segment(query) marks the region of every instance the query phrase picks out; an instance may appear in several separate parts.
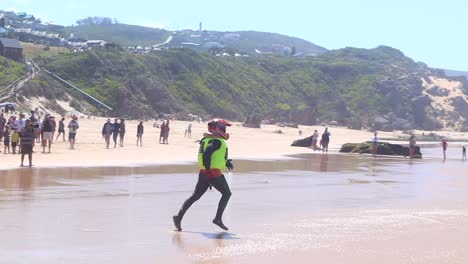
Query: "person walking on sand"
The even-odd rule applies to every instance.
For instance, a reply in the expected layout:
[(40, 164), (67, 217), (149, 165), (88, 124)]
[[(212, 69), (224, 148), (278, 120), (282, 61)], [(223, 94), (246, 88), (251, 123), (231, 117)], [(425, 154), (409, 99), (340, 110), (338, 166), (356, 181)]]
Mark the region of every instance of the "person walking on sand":
[(443, 138), (441, 143), (443, 152), (444, 159), (446, 159), (446, 152), (448, 144), (445, 138)]
[(317, 145), (318, 141), (319, 134), (317, 130), (315, 130), (312, 136), (312, 142), (311, 146), (314, 151), (316, 151), (318, 147)]
[(102, 135), (105, 140), (106, 144), (106, 148), (109, 149), (110, 142), (110, 138), (113, 131), (114, 126), (112, 124), (110, 119), (107, 119), (107, 121), (103, 126), (102, 131)]
[(159, 142), (160, 144), (164, 143), (164, 135), (165, 131), (166, 121), (164, 120), (160, 126), (160, 135)]
[(124, 146), (124, 139), (126, 131), (125, 126), (125, 120), (123, 119), (121, 119), (120, 125), (119, 138), (120, 142), (119, 146), (122, 147)]
[(372, 144), (372, 157), (374, 157), (374, 159), (377, 155), (378, 149), (378, 145), (379, 143), (377, 135), (379, 133), (375, 132), (371, 142)]
[(142, 147), (142, 138), (144, 131), (143, 121), (140, 121), (139, 125), (137, 127), (137, 141), (136, 145)]
[(414, 134), (413, 136), (412, 134), (409, 140), (409, 155), (410, 159), (413, 159), (415, 148), (416, 150), (416, 142)]
[(69, 122), (68, 127), (69, 131), (69, 135), (70, 149), (74, 149), (74, 147), (76, 139), (76, 135), (78, 128), (79, 130), (79, 125), (77, 121), (78, 118), (75, 116), (73, 116), (71, 121)]
[(462, 159), (465, 160), (466, 160), (466, 148), (463, 144), (462, 146)]
[(170, 128), (169, 124), (170, 122), (169, 118), (166, 122), (166, 124), (163, 135), (163, 142), (164, 144), (168, 144), (168, 140)]
[(59, 122), (58, 130), (58, 134), (56, 138), (56, 142), (62, 133), (63, 136), (63, 140), (65, 143), (65, 123), (64, 125), (65, 118), (62, 118)]
[(321, 144), (323, 148), (322, 147), (322, 152), (324, 152), (328, 153), (328, 147), (330, 139), (331, 134), (330, 133), (328, 130), (328, 128), (325, 128), (325, 130), (323, 134), (322, 133)]
[(186, 130), (185, 129), (185, 133), (184, 137), (189, 138), (191, 138), (191, 131), (192, 125), (190, 122), (189, 124)]
[(26, 120), (24, 129), (22, 131), (20, 139), (21, 151), (21, 167), (24, 167), (24, 159), (25, 155), (28, 155), (29, 165), (29, 167), (32, 167), (32, 160), (33, 146), (34, 134), (34, 130), (31, 125), (31, 121), (29, 120), (30, 119)]
[(10, 135), (11, 137), (10, 132), (11, 134), (10, 126), (5, 126), (5, 131), (3, 132), (4, 148), (4, 154), (7, 154), (7, 149), (8, 151), (8, 155), (10, 152), (10, 139), (11, 141)]
[(57, 126), (57, 124), (55, 120), (54, 116), (50, 116), (50, 123), (52, 127), (52, 137), (51, 141), (53, 144), (53, 141), (55, 134)]
[(116, 148), (117, 144), (117, 140), (120, 132), (120, 122), (119, 124), (118, 119), (115, 119), (113, 124), (112, 125), (112, 135), (114, 144), (114, 148)]
[(222, 194), (215, 217), (212, 222), (223, 230), (229, 230), (222, 221), (222, 216), (225, 209), (231, 196), (230, 188), (222, 172), (226, 168), (230, 170), (234, 168), (228, 156), (228, 149), (226, 141), (229, 139), (229, 134), (225, 132), (227, 127), (232, 125), (223, 119), (214, 119), (208, 123), (208, 131), (200, 142), (200, 146), (198, 156), (198, 162), (200, 169), (197, 183), (193, 193), (183, 204), (177, 215), (173, 216), (173, 221), (177, 231), (182, 231), (181, 223), (184, 215), (194, 202), (201, 198), (211, 185)]
[(20, 136), (18, 132), (19, 131), (13, 130), (13, 132), (11, 138), (11, 142), (12, 150), (13, 154), (16, 154), (16, 148), (18, 145), (20, 140)]
[(48, 115), (46, 115), (44, 120), (42, 123), (42, 129), (41, 127), (42, 135), (42, 142), (43, 152), (41, 153), (45, 153), (45, 149), (48, 144), (48, 153), (51, 153), (51, 147), (53, 136), (53, 130), (52, 117), (51, 117)]

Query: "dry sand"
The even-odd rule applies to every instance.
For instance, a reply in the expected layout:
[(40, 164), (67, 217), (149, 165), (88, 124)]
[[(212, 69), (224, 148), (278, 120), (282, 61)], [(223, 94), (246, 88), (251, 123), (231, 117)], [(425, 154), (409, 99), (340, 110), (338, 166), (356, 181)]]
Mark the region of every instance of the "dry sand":
[[(126, 121), (126, 127), (125, 146), (114, 148), (111, 142), (111, 149), (106, 149), (104, 140), (101, 134), (102, 127), (106, 119), (99, 118), (97, 119), (83, 119), (79, 120), (80, 127), (77, 134), (77, 142), (74, 150), (68, 149), (69, 145), (60, 139), (52, 144), (52, 154), (42, 154), (42, 147), (36, 145), (33, 157), (33, 165), (40, 167), (63, 166), (116, 166), (161, 164), (187, 162), (195, 162), (199, 145), (196, 141), (201, 139), (206, 130), (206, 123), (200, 123), (192, 122), (192, 138), (185, 138), (184, 133), (189, 123), (185, 121), (175, 121), (170, 123), (169, 145), (159, 144), (159, 128), (153, 127), (153, 122), (145, 122), (145, 131), (143, 137), (143, 147), (136, 147), (136, 128), (139, 121)], [(316, 128), (321, 134), (325, 128), (321, 126), (302, 126), (298, 129), (273, 125), (265, 125), (260, 129), (242, 127), (238, 122), (228, 129), (230, 136), (228, 144), (230, 157), (236, 159), (266, 159), (277, 158), (285, 155), (303, 153), (310, 153), (312, 149), (289, 146), (293, 141), (300, 138), (304, 138), (311, 135)], [(346, 142), (360, 142), (370, 140), (372, 136), (372, 132), (330, 127), (331, 137), (330, 148), (338, 148)], [(1, 162), (4, 167), (17, 167), (21, 161), (19, 155), (0, 155)], [(392, 137), (400, 133), (381, 133), (380, 137)], [(276, 130), (281, 130), (284, 134), (275, 134)], [(299, 130), (303, 131), (303, 136), (298, 135)], [(0, 149), (3, 152), (3, 145)]]

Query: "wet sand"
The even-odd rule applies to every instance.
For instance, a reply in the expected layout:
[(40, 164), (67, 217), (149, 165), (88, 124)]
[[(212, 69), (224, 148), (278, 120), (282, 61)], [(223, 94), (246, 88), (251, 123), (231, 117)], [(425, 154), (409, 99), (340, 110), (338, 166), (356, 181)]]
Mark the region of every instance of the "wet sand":
[(467, 162), (461, 162), (455, 153), (443, 162), (439, 157), (439, 149), (425, 150), (427, 159), (410, 161), (408, 159), (380, 157), (373, 159), (368, 156), (332, 154), (327, 155), (315, 154), (291, 156), (287, 159), (264, 161), (235, 161), (236, 171), (226, 174), (234, 193), (223, 219), (232, 231), (222, 232), (211, 224), (219, 197), (217, 191), (209, 191), (187, 213), (183, 222), (184, 232), (174, 232), (171, 217), (193, 190), (197, 178), (195, 164), (134, 167), (49, 168), (21, 169), (0, 171), (0, 263), (258, 263), (468, 263), (468, 231), (464, 228), (468, 223), (468, 177)]

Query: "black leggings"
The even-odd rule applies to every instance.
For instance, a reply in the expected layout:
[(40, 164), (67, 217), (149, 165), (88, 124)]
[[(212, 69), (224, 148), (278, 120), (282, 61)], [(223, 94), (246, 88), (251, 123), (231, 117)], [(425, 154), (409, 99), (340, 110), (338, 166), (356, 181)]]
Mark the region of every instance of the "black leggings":
[(224, 176), (225, 175), (211, 179), (209, 179), (204, 173), (200, 173), (194, 192), (184, 203), (178, 214), (181, 219), (185, 213), (191, 206), (194, 202), (198, 200), (202, 197), (209, 187), (211, 185), (222, 194), (222, 196), (219, 202), (217, 211), (215, 219), (221, 220), (224, 211), (227, 205), (231, 195), (231, 192), (228, 184)]

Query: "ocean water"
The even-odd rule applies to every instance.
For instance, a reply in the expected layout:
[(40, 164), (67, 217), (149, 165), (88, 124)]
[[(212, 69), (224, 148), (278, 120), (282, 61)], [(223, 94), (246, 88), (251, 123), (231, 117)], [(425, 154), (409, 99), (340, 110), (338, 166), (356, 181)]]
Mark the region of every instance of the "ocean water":
[(465, 248), (468, 233), (464, 228), (468, 222), (468, 162), (461, 161), (461, 151), (450, 150), (447, 160), (441, 159), (441, 149), (423, 149), (424, 160), (411, 160), (406, 158), (384, 157), (372, 158), (366, 155), (332, 154), (314, 153), (268, 161), (234, 160), (235, 171), (225, 173), (233, 194), (224, 216), (224, 221), (231, 231), (223, 232), (211, 223), (220, 195), (214, 188), (193, 205), (183, 220), (183, 232), (174, 232), (172, 217), (193, 190), (197, 179), (197, 168), (195, 164), (135, 167), (71, 168), (41, 168), (0, 171), (0, 263), (283, 263), (290, 260), (296, 263), (309, 263), (313, 260), (323, 263), (375, 263), (376, 258), (381, 263), (468, 263), (468, 252)]

